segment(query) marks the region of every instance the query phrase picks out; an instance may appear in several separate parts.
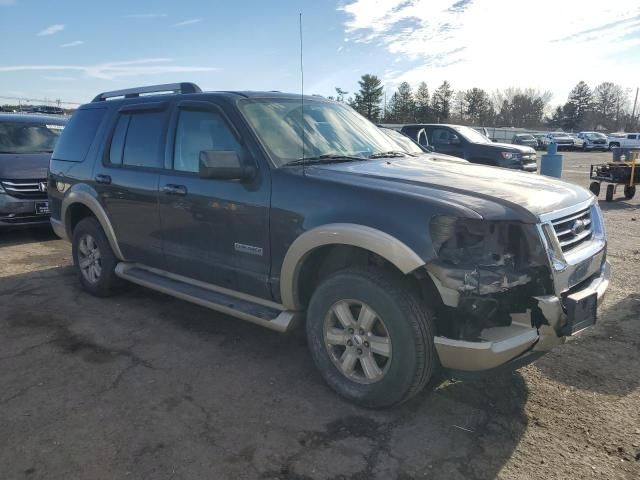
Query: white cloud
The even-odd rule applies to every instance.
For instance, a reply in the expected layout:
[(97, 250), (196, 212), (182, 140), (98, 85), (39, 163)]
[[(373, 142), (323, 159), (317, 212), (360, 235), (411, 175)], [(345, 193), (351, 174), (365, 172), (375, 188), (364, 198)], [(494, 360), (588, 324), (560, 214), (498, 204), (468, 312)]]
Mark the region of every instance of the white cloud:
[(195, 18), (183, 21), (174, 24), (173, 27), (181, 27), (198, 23), (203, 21), (203, 18)]
[(169, 16), (165, 13), (140, 13), (136, 14), (128, 14), (123, 16), (126, 18), (133, 18), (143, 19), (160, 18)]
[(46, 80), (53, 81), (61, 81), (65, 82), (70, 81), (74, 81), (78, 79), (76, 77), (64, 76), (43, 75), (41, 78)]
[(150, 58), (127, 61), (102, 63), (93, 65), (60, 65), (54, 64), (32, 65), (18, 65), (0, 66), (0, 72), (14, 72), (35, 71), (52, 72), (59, 71), (78, 72), (82, 74), (86, 77), (108, 80), (131, 77), (161, 75), (175, 73), (206, 72), (221, 70), (219, 68), (199, 66), (188, 66), (172, 65), (173, 59), (169, 58)]
[(63, 48), (67, 48), (79, 46), (85, 43), (85, 42), (81, 40), (76, 40), (78, 41), (74, 41), (67, 43), (61, 44), (60, 47)]
[(61, 24), (53, 24), (38, 32), (36, 36), (46, 36), (55, 34), (65, 29), (65, 25)]
[[(352, 41), (380, 46), (404, 61), (406, 65), (401, 71), (385, 77), (386, 83), (395, 84), (406, 80), (414, 85), (423, 80), (435, 87), (447, 78), (457, 90), (477, 86), (490, 90), (514, 86), (550, 89), (555, 93), (554, 102), (564, 102), (568, 90), (581, 79), (593, 85), (606, 80), (634, 83), (640, 74), (640, 3), (627, 0), (609, 0), (605, 2), (593, 0), (539, 0), (525, 7), (512, 0), (350, 0), (340, 8), (346, 15), (345, 30)], [(624, 66), (617, 63), (615, 55), (624, 54), (628, 60)]]

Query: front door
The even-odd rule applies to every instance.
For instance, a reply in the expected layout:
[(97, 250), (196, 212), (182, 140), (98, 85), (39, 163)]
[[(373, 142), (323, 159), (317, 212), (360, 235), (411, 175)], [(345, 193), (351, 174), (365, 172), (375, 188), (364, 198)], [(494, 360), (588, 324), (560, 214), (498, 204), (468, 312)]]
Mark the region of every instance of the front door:
[(105, 208), (116, 234), (120, 248), (126, 260), (160, 268), (164, 267), (164, 258), (162, 254), (162, 239), (159, 231), (158, 192), (159, 172), (163, 165), (168, 115), (168, 104), (164, 102), (127, 105), (117, 113), (102, 162), (97, 162), (94, 174), (95, 187)]
[(427, 131), (429, 142), (434, 148), (436, 152), (464, 158), (465, 156), (463, 143), (465, 140), (460, 137), (454, 130), (444, 127), (430, 127)]
[(269, 225), (270, 177), (266, 168), (258, 168), (256, 176), (249, 181), (221, 180), (198, 177), (200, 150), (234, 150), (244, 162), (254, 162), (246, 146), (221, 108), (214, 103), (201, 101), (181, 101), (176, 104), (173, 111), (170, 130), (172, 134), (168, 143), (165, 163), (166, 171), (160, 175), (159, 190), (160, 219), (163, 236), (163, 246), (168, 270), (173, 273), (253, 295), (266, 297), (270, 296), (268, 286), (270, 248), (269, 243)]

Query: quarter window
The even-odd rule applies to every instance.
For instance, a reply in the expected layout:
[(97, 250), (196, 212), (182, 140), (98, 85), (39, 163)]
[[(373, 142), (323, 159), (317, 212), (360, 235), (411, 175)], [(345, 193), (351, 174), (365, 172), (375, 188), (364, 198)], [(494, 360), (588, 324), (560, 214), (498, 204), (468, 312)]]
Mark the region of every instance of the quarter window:
[(181, 110), (178, 118), (174, 151), (174, 170), (197, 173), (199, 169), (199, 153), (204, 150), (228, 150), (235, 151), (241, 156), (241, 146), (226, 122), (220, 114), (208, 111)]

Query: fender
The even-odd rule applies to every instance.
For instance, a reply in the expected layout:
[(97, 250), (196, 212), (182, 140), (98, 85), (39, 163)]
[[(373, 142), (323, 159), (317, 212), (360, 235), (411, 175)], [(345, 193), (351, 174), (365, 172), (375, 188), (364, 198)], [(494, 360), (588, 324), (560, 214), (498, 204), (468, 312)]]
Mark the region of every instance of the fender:
[(297, 237), (288, 249), (282, 266), (280, 279), (281, 297), (283, 305), (289, 310), (300, 310), (297, 287), (300, 270), (307, 256), (319, 247), (330, 245), (348, 245), (362, 248), (370, 251), (384, 258), (406, 274), (424, 265), (425, 261), (403, 242), (382, 231), (362, 225), (343, 223), (335, 223), (314, 228)]
[(119, 246), (113, 227), (104, 209), (97, 199), (97, 193), (90, 187), (84, 184), (75, 184), (67, 193), (62, 201), (61, 212), (61, 222), (64, 227), (68, 239), (72, 239), (72, 233), (70, 229), (70, 225), (66, 217), (66, 213), (72, 204), (79, 203), (85, 206), (91, 210), (101, 225), (114, 254), (120, 261), (126, 261)]

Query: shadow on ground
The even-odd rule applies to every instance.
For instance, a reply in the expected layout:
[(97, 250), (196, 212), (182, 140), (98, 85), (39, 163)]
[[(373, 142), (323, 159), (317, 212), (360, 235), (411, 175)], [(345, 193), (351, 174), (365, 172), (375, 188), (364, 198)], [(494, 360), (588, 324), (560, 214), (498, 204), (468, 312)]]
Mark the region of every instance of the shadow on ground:
[(23, 244), (42, 242), (59, 239), (48, 224), (43, 226), (24, 228), (0, 229), (0, 248)]
[(0, 278), (0, 338), (0, 462), (3, 478), (121, 478), (129, 474), (133, 478), (389, 479), (430, 478), (465, 479), (494, 478), (515, 450), (528, 424), (523, 409), (529, 394), (519, 373), (486, 380), (442, 383), (399, 408), (383, 411), (364, 410), (344, 402), (325, 386), (312, 363), (301, 334), (281, 335), (132, 285), (119, 295), (108, 299), (95, 298), (79, 290), (72, 268), (66, 267)]

